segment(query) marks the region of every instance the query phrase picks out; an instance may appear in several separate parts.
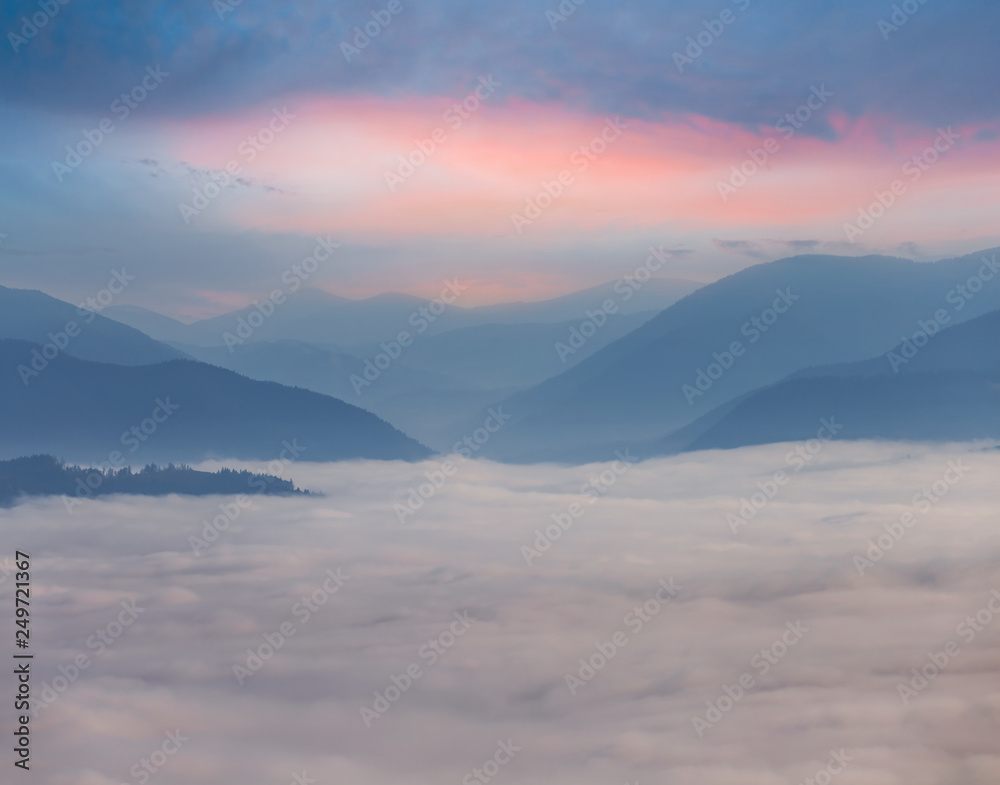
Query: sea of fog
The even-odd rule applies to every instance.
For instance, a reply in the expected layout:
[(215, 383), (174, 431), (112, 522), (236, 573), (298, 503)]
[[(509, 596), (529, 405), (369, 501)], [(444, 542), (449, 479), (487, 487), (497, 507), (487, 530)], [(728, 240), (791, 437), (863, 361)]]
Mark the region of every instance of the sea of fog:
[[(996, 785), (1000, 780), (1000, 451), (981, 445), (926, 446), (831, 442), (813, 451), (789, 444), (693, 454), (628, 465), (621, 460), (581, 467), (509, 466), (457, 458), (446, 477), (439, 462), (292, 464), (283, 473), (322, 497), (255, 497), (244, 507), (232, 497), (114, 497), (68, 509), (60, 498), (44, 499), (0, 511), (5, 557), (18, 549), (31, 554), (35, 711), (31, 781), (48, 785), (280, 785), (299, 784), (720, 785)], [(4, 738), (11, 740), (12, 711), (0, 713)], [(13, 601), (3, 601), (0, 617), (10, 629)], [(4, 573), (1, 594), (12, 597), (13, 576)]]

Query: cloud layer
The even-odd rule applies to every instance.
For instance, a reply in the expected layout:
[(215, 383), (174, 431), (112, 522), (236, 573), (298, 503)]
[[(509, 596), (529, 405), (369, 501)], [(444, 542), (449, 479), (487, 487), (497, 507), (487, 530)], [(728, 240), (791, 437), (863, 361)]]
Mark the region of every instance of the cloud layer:
[[(303, 771), (318, 782), (459, 783), (477, 767), (497, 782), (764, 785), (801, 782), (826, 767), (835, 752), (850, 759), (834, 780), (845, 785), (992, 785), (1000, 775), (998, 665), (1000, 619), (958, 632), (964, 620), (985, 608), (1000, 585), (1000, 546), (993, 523), (998, 452), (972, 448), (850, 443), (829, 445), (734, 532), (743, 499), (761, 506), (788, 444), (621, 465), (515, 467), (468, 461), (401, 526), (392, 507), (437, 470), (437, 463), (293, 465), (294, 481), (327, 496), (307, 499), (260, 499), (236, 514), (229, 498), (89, 501), (71, 517), (57, 499), (0, 512), (8, 543), (34, 557), (36, 691), (83, 654), (89, 663), (34, 722), (38, 781), (51, 785), (109, 785), (140, 780), (129, 771), (144, 759), (164, 761), (155, 783), (289, 783)], [(904, 704), (897, 689), (951, 640), (960, 654)], [(221, 533), (196, 556), (191, 543), (214, 517)], [(175, 754), (151, 756), (175, 729), (188, 738)], [(140, 612), (127, 628), (114, 627), (122, 606), (133, 599)], [(908, 512), (914, 521), (897, 539), (886, 533)], [(509, 741), (520, 749), (501, 767), (498, 747)], [(267, 656), (266, 635), (280, 649), (258, 665), (246, 649)], [(875, 562), (868, 542), (881, 536), (884, 554)], [(120, 634), (101, 650), (94, 633)], [(598, 645), (614, 656), (601, 667)]]

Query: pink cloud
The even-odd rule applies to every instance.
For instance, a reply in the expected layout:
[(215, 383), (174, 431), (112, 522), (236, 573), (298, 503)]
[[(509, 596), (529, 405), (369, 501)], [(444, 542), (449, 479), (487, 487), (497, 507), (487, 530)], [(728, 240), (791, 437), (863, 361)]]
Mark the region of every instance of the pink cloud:
[[(937, 133), (926, 129), (894, 127), (877, 116), (852, 122), (832, 109), (825, 120), (838, 134), (832, 141), (799, 134), (788, 140), (775, 129), (751, 130), (698, 117), (678, 117), (652, 122), (623, 117), (628, 129), (611, 143), (594, 142), (607, 126), (605, 116), (573, 114), (557, 106), (503, 100), (498, 94), (461, 123), (449, 110), (454, 100), (433, 98), (337, 100), (304, 96), (288, 101), (296, 117), (250, 162), (239, 146), (272, 117), (270, 108), (242, 117), (205, 117), (171, 129), (177, 157), (196, 166), (219, 169), (236, 159), (249, 179), (280, 184), (288, 193), (245, 195), (220, 205), (220, 213), (236, 225), (268, 231), (333, 232), (348, 240), (379, 242), (426, 236), (518, 237), (511, 218), (566, 170), (573, 178), (537, 221), (523, 229), (526, 238), (542, 238), (605, 229), (622, 232), (660, 227), (708, 233), (741, 228), (788, 232), (804, 230), (829, 240), (843, 239), (841, 225), (897, 178), (906, 159), (927, 147)], [(973, 142), (975, 129), (963, 128), (958, 145), (913, 183), (871, 234), (884, 242), (926, 241), (936, 232), (958, 231), (988, 234), (1000, 193), (990, 172), (1000, 156), (997, 143)], [(779, 145), (737, 191), (723, 200), (718, 188), (771, 137)], [(409, 174), (387, 185), (387, 173), (400, 174), (400, 156), (420, 159), (419, 145), (432, 152)], [(976, 194), (958, 210), (954, 193)], [(579, 153), (588, 143), (607, 151), (587, 156)]]

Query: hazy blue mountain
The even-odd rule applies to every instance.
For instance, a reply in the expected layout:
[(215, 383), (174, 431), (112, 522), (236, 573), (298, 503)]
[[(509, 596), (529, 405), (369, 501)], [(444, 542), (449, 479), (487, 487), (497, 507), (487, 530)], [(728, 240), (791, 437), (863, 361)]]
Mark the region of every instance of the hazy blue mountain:
[(822, 418), (834, 418), (843, 428), (836, 438), (941, 441), (1000, 438), (1000, 310), (945, 328), (918, 347), (911, 341), (898, 345), (885, 355), (862, 362), (806, 368), (777, 384), (746, 395), (719, 408), (659, 442), (643, 454), (666, 454), (684, 450), (723, 448), (782, 441), (799, 441), (815, 437)]
[[(472, 308), (462, 306), (461, 296), (437, 315), (428, 311), (430, 301), (406, 294), (384, 294), (362, 300), (351, 300), (314, 289), (304, 289), (288, 294), (284, 302), (273, 309), (265, 302), (219, 316), (185, 325), (145, 309), (131, 308), (108, 309), (108, 316), (148, 332), (159, 340), (204, 347), (225, 345), (227, 333), (245, 342), (289, 340), (335, 346), (343, 350), (361, 344), (392, 340), (403, 330), (420, 339), (452, 330), (491, 324), (542, 324), (584, 320), (586, 311), (599, 308), (606, 299), (614, 298), (622, 315), (661, 310), (702, 285), (682, 279), (651, 279), (638, 290), (610, 283), (549, 300), (529, 303), (520, 302)], [(252, 317), (258, 323), (255, 327), (247, 321)], [(264, 311), (270, 312), (266, 319), (259, 316)]]
[(369, 366), (367, 374), (375, 379), (369, 384), (365, 377), (367, 359), (345, 354), (333, 348), (294, 341), (263, 341), (234, 347), (233, 353), (224, 347), (186, 347), (196, 359), (236, 371), (250, 378), (300, 387), (342, 399), (374, 413), (423, 443), (437, 449), (444, 449), (452, 443), (444, 434), (451, 434), (455, 424), (514, 390), (482, 391), (442, 374), (409, 368), (396, 361), (374, 377)]
[[(798, 256), (752, 267), (696, 291), (636, 330), (608, 346), (565, 373), (503, 401), (514, 420), (483, 449), (490, 456), (505, 460), (590, 459), (607, 444), (642, 444), (654, 433), (669, 434), (738, 396), (778, 382), (794, 372), (810, 366), (857, 361), (887, 352), (940, 310), (955, 324), (1000, 307), (1000, 278), (996, 249), (991, 251), (930, 264), (886, 257)], [(974, 292), (957, 288), (981, 273)], [(728, 356), (737, 341), (742, 352), (737, 358)], [(768, 310), (776, 305), (786, 313), (778, 315)]]
[(599, 308), (606, 299), (613, 299), (617, 305), (619, 314), (627, 316), (645, 311), (660, 311), (705, 285), (691, 280), (668, 278), (650, 278), (637, 290), (622, 282), (611, 282), (545, 301), (508, 303), (469, 309), (469, 326), (480, 324), (522, 324), (535, 323), (578, 322), (584, 320), (586, 311)]
[(908, 341), (897, 345), (884, 355), (857, 362), (806, 368), (796, 373), (793, 377), (830, 376), (866, 376), (886, 374), (910, 374), (923, 372), (956, 371), (988, 372), (1000, 368), (1000, 309), (963, 322), (947, 324), (925, 342), (920, 333), (934, 332), (919, 330), (916, 344), (913, 340), (914, 334), (907, 335)]
[(289, 340), (341, 346), (373, 340), (384, 340), (396, 335), (402, 329), (415, 329), (407, 324), (408, 318), (419, 307), (426, 305), (424, 300), (406, 295), (382, 295), (364, 300), (351, 300), (314, 289), (302, 289), (286, 296), (284, 302), (275, 305), (266, 301), (216, 317), (195, 322), (188, 326), (186, 343), (204, 346), (240, 345), (251, 342)]
[[(140, 365), (184, 357), (182, 353), (155, 340), (135, 329), (93, 312), (79, 309), (75, 306), (35, 290), (11, 289), (0, 285), (0, 339), (12, 339), (53, 346), (46, 353), (54, 355), (56, 349), (82, 359), (126, 365)], [(31, 365), (32, 356), (30, 350), (14, 364)]]
[(344, 399), (371, 411), (428, 445), (445, 451), (462, 435), (466, 419), (513, 392), (549, 378), (650, 319), (656, 313), (646, 312), (630, 315), (614, 314), (597, 334), (577, 351), (570, 344), (581, 322), (519, 325), (483, 325), (417, 338), (369, 385), (358, 387), (356, 380), (365, 376), (366, 365), (384, 349), (377, 343), (352, 347), (353, 355), (334, 348), (295, 341), (258, 341), (228, 348), (176, 345), (197, 359), (233, 370), (251, 378), (298, 386)]
[(836, 436), (840, 439), (875, 439), (925, 441), (955, 441), (1000, 438), (1000, 371), (987, 374), (962, 371), (859, 377), (820, 377), (795, 379), (764, 390), (744, 400), (717, 423), (689, 443), (683, 451), (734, 447), (775, 442), (800, 441), (815, 438), (823, 418), (832, 419), (844, 428)]
[(333, 347), (311, 344), (298, 341), (262, 341), (234, 347), (232, 351), (224, 347), (202, 347), (178, 345), (197, 360), (229, 369), (253, 379), (276, 382), (308, 389), (355, 403), (386, 396), (390, 389), (406, 390), (429, 389), (444, 391), (467, 389), (466, 384), (442, 374), (412, 369), (396, 361), (380, 372), (375, 384), (361, 388), (361, 396), (351, 380), (351, 376), (364, 377), (366, 358), (344, 353)]
[(428, 456), (429, 450), (362, 408), (311, 391), (247, 379), (231, 371), (186, 359), (145, 366), (126, 366), (89, 362), (61, 354), (26, 387), (13, 369), (33, 345), (18, 341), (0, 341), (0, 393), (0, 459), (47, 452), (72, 462), (106, 462), (115, 451), (123, 455), (125, 463), (195, 462), (209, 457), (268, 460), (276, 459), (291, 444), (305, 447), (298, 460), (321, 461), (357, 458), (414, 460)]
[[(407, 317), (427, 301), (407, 295), (381, 295), (364, 300), (351, 300), (316, 289), (304, 288), (287, 295), (284, 301), (272, 308), (264, 301), (258, 301), (262, 307), (251, 306), (218, 316), (186, 324), (148, 309), (135, 306), (111, 307), (105, 310), (106, 315), (168, 343), (204, 347), (224, 346), (226, 333), (240, 340), (233, 345), (269, 340), (293, 340), (326, 344), (352, 343), (388, 338), (404, 328)], [(271, 313), (250, 331), (240, 324), (251, 316), (255, 321), (265, 312)]]
[[(415, 341), (399, 360), (408, 367), (445, 375), (465, 383), (474, 388), (500, 390), (531, 386), (567, 370), (609, 343), (629, 333), (654, 317), (657, 311), (647, 311), (627, 315), (617, 314), (607, 317), (607, 321), (592, 338), (583, 341), (579, 329), (584, 319), (563, 322), (520, 324), (489, 324), (457, 329)], [(378, 351), (378, 344), (367, 347), (358, 347), (365, 355)]]
[(216, 472), (198, 471), (184, 465), (157, 466), (150, 463), (137, 472), (126, 466), (122, 469), (70, 466), (49, 455), (34, 455), (0, 462), (0, 508), (32, 496), (66, 495), (75, 498), (89, 498), (112, 494), (159, 496), (174, 494), (194, 495), (237, 494), (291, 495), (307, 493), (296, 488), (292, 481), (274, 476), (224, 468)]
[(191, 336), (190, 325), (148, 309), (131, 305), (120, 305), (106, 307), (101, 314), (108, 318), (136, 329), (164, 343), (186, 343)]

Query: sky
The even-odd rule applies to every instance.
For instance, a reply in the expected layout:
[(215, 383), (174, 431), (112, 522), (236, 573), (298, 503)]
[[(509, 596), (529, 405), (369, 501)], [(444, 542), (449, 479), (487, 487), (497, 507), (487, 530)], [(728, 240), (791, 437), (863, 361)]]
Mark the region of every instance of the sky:
[(778, 0), (468, 4), (457, 0), (270, 3), (262, 0), (141, 3), (45, 0), (4, 4), (0, 12), (0, 284), (42, 290), (75, 302), (104, 288), (112, 270), (125, 268), (136, 277), (123, 301), (189, 319), (229, 311), (265, 293), (324, 236), (342, 244), (309, 284), (356, 299), (394, 290), (430, 297), (456, 275), (470, 286), (465, 305), (550, 297), (620, 278), (661, 247), (671, 260), (659, 274), (708, 282), (752, 264), (798, 253), (890, 254), (924, 261), (999, 246), (1000, 90), (997, 86), (999, 6), (987, 0), (807, 3)]
[[(997, 745), (1000, 614), (995, 480), (1000, 454), (972, 446), (829, 442), (797, 472), (786, 457), (801, 445), (779, 444), (625, 464), (509, 466), (468, 460), (402, 525), (392, 509), (440, 463), (287, 464), (280, 473), (325, 497), (256, 497), (242, 510), (234, 497), (109, 497), (66, 510), (62, 498), (34, 499), (0, 513), (3, 530), (33, 558), (33, 633), (45, 642), (46, 657), (35, 661), (34, 778), (45, 785), (118, 785), (143, 781), (142, 760), (156, 766), (148, 782), (283, 785), (338, 782), (640, 785), (792, 785), (811, 781), (848, 785), (994, 785), (1000, 778)], [(748, 522), (734, 530), (728, 520), (783, 467), (789, 479)], [(546, 546), (538, 538), (576, 503), (583, 513)], [(204, 546), (198, 543), (221, 507), (238, 510)], [(500, 742), (518, 748), (495, 762)], [(925, 670), (932, 678), (914, 684), (913, 669)]]

